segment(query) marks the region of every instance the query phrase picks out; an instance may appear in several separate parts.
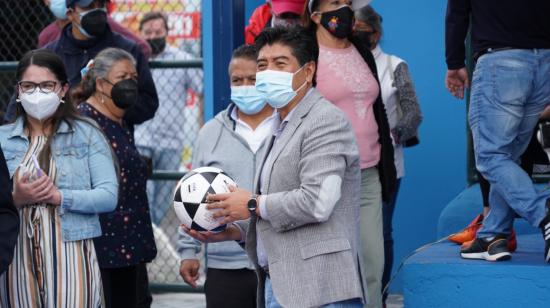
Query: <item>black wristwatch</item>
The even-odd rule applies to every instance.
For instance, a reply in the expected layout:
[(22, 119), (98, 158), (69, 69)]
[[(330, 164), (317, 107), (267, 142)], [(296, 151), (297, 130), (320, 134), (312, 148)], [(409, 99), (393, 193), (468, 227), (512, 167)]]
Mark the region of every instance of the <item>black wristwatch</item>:
[(252, 195), (247, 204), (248, 209), (251, 215), (252, 216), (256, 216), (256, 211), (258, 204), (257, 197), (259, 197), (255, 194), (252, 194)]

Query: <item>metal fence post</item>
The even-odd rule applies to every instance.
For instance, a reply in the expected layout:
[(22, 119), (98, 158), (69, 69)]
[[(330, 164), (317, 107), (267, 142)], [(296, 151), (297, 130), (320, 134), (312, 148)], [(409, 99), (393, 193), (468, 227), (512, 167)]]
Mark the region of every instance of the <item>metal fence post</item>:
[(204, 116), (206, 121), (222, 110), (228, 105), (230, 98), (229, 78), (227, 70), (228, 64), (230, 60), (232, 51), (237, 47), (244, 43), (244, 6), (244, 0), (206, 0), (202, 2), (203, 24), (203, 38), (204, 76)]

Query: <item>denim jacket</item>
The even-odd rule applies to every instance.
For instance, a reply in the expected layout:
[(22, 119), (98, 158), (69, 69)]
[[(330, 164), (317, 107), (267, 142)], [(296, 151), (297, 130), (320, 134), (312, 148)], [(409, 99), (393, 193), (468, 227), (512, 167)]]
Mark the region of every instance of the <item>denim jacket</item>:
[[(56, 210), (60, 217), (62, 232), (63, 241), (76, 241), (101, 236), (101, 229), (98, 214), (113, 211), (116, 207), (118, 195), (118, 182), (110, 147), (101, 131), (90, 122), (82, 120), (77, 120), (71, 125), (63, 121), (54, 135), (51, 146), (52, 156), (56, 163), (57, 173), (55, 184), (62, 194), (62, 205)], [(24, 134), (24, 118), (20, 116), (14, 123), (0, 126), (0, 145), (2, 146), (11, 178), (13, 177), (29, 147), (29, 138)]]

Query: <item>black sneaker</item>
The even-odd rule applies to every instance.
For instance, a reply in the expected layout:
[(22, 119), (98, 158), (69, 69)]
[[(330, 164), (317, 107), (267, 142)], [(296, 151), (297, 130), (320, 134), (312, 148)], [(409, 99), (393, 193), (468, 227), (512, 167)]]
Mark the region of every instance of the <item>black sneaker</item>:
[(511, 259), (511, 254), (508, 249), (507, 236), (499, 235), (494, 238), (490, 241), (481, 238), (477, 238), (467, 247), (461, 248), (461, 257), (467, 259), (483, 259), (489, 261), (502, 261)]
[(546, 206), (547, 210), (546, 215), (542, 221), (539, 226), (541, 229), (543, 237), (545, 241), (544, 257), (546, 262), (550, 264), (550, 206), (549, 201), (547, 201)]

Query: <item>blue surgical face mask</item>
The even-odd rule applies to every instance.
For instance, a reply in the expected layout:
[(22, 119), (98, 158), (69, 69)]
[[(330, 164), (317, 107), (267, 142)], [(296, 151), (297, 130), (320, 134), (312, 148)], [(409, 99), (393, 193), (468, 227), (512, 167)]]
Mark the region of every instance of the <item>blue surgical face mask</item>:
[(259, 113), (263, 109), (266, 104), (266, 102), (262, 95), (258, 93), (255, 86), (231, 86), (231, 99), (236, 105), (240, 111), (248, 115), (253, 115)]
[(307, 85), (307, 81), (295, 91), (292, 86), (293, 78), (303, 67), (294, 73), (270, 70), (267, 70), (256, 73), (256, 82), (255, 86), (257, 90), (267, 102), (271, 106), (276, 109), (283, 108), (293, 99), (297, 96), (297, 92)]
[(64, 0), (50, 0), (49, 7), (50, 10), (57, 19), (66, 19), (66, 1)]

